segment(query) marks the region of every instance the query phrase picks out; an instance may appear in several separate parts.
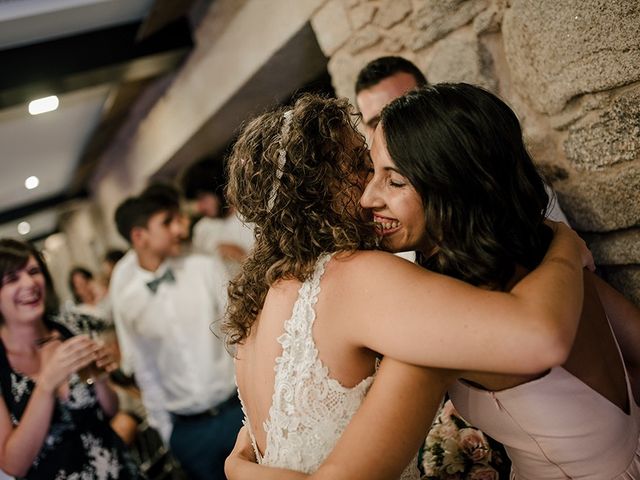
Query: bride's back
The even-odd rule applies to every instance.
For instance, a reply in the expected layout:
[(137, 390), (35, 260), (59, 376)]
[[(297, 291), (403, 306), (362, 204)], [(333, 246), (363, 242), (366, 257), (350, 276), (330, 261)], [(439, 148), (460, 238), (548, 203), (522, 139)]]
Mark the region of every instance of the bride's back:
[[(362, 382), (374, 374), (376, 357), (373, 352), (358, 347), (344, 334), (342, 326), (349, 321), (347, 304), (353, 296), (349, 294), (349, 289), (358, 287), (349, 283), (348, 270), (352, 268), (349, 259), (327, 259), (326, 265), (320, 266), (316, 276), (303, 283), (296, 280), (279, 280), (269, 289), (262, 310), (259, 314), (246, 341), (238, 346), (236, 364), (237, 382), (248, 420), (260, 454), (265, 454), (270, 447), (264, 426), (265, 422), (277, 423), (270, 410), (277, 411), (281, 403), (273, 407), (274, 400), (285, 390), (289, 391), (291, 404), (298, 404), (301, 399), (309, 400), (308, 393), (300, 391), (306, 388), (301, 380), (316, 374), (322, 384), (325, 374), (328, 385), (336, 390), (340, 402), (349, 397), (347, 404), (359, 403), (371, 381)], [(309, 409), (323, 408), (330, 415), (336, 401), (329, 395), (325, 398), (310, 398), (319, 405), (304, 405)], [(317, 358), (322, 368), (326, 367), (327, 371), (318, 373), (312, 363), (316, 357), (314, 346), (317, 351)], [(311, 413), (300, 410), (288, 413), (293, 416)], [(305, 327), (309, 321), (311, 328), (308, 336)], [(277, 378), (276, 365), (280, 371), (282, 378)], [(274, 396), (277, 386), (280, 391)], [(359, 252), (350, 256), (357, 257)]]

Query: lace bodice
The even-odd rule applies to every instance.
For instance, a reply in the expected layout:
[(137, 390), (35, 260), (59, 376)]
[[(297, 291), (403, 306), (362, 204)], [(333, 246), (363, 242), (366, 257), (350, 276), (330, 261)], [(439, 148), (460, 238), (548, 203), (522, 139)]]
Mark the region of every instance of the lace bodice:
[[(275, 363), (275, 387), (268, 418), (263, 425), (266, 435), (266, 447), (263, 457), (259, 453), (245, 412), (245, 422), (248, 426), (259, 463), (309, 473), (316, 471), (335, 446), (340, 436), (359, 407), (373, 381), (373, 376), (367, 377), (354, 387), (346, 388), (330, 376), (327, 367), (321, 362), (312, 334), (312, 328), (315, 318), (315, 306), (320, 289), (320, 281), (331, 255), (324, 255), (318, 260), (313, 275), (300, 287), (291, 318), (285, 321), (284, 332), (278, 339), (282, 347), (282, 353)], [(415, 461), (404, 472), (401, 479), (411, 480), (420, 478)]]

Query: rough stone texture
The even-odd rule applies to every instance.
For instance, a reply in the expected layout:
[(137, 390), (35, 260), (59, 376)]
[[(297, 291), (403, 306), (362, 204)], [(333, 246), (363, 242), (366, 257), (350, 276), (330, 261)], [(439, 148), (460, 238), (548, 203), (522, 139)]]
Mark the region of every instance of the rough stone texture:
[(629, 267), (605, 268), (603, 270), (603, 277), (614, 287), (626, 296), (625, 297), (640, 307), (640, 266), (627, 266)]
[(424, 0), (424, 6), (417, 11), (412, 21), (412, 25), (416, 31), (414, 35), (408, 41), (407, 46), (415, 51), (419, 50), (428, 46), (434, 42), (442, 38), (452, 31), (468, 23), (479, 13), (486, 9), (488, 4), (488, 0)]
[(627, 228), (639, 225), (640, 221), (640, 161), (605, 170), (596, 174), (589, 172), (575, 172), (565, 181), (558, 182), (554, 184), (559, 200), (573, 227), (580, 231), (593, 232), (603, 232)]
[(351, 38), (348, 44), (348, 49), (351, 54), (356, 54), (378, 43), (382, 38), (382, 34), (372, 27), (369, 26), (358, 32)]
[(627, 230), (605, 234), (585, 234), (584, 238), (593, 254), (597, 265), (624, 265), (635, 264), (640, 265), (640, 250), (637, 245), (640, 245), (640, 228), (633, 228)]
[(550, 125), (557, 130), (564, 130), (585, 116), (588, 112), (608, 107), (611, 96), (609, 92), (605, 91), (592, 94), (586, 94), (573, 100), (561, 113), (550, 117)]
[(347, 8), (352, 8), (360, 4), (360, 0), (343, 0)]
[(473, 29), (476, 34), (479, 35), (483, 33), (494, 33), (499, 31), (502, 23), (504, 12), (507, 6), (507, 0), (494, 0), (491, 5), (487, 9), (476, 16), (473, 22)]
[(377, 6), (370, 4), (363, 4), (356, 7), (349, 11), (350, 20), (352, 25), (355, 30), (359, 30), (360, 29), (371, 22), (377, 10)]
[(341, 50), (329, 60), (327, 67), (332, 79), (333, 86), (338, 97), (348, 97), (354, 104), (355, 98), (354, 87), (358, 72), (366, 63), (370, 59), (356, 59), (345, 51)]
[(393, 54), (397, 54), (403, 49), (404, 45), (404, 38), (402, 35), (394, 34), (386, 37), (383, 41), (382, 47), (384, 51)]
[(351, 35), (351, 26), (349, 23), (347, 12), (343, 3), (339, 0), (330, 0), (317, 12), (311, 17), (311, 24), (317, 38), (319, 46), (324, 54), (329, 57), (334, 53), (348, 40)]
[[(443, 40), (434, 48), (432, 57), (427, 67), (428, 78), (432, 83), (447, 82), (465, 82), (479, 85), (492, 91), (496, 91), (497, 83), (493, 73), (493, 64), (491, 56), (484, 46), (474, 37), (448, 38)], [(455, 58), (455, 62), (450, 61)]]
[(412, 7), (411, 0), (385, 0), (381, 5), (374, 19), (374, 23), (379, 26), (386, 29), (390, 28), (405, 19), (412, 11)]
[(613, 164), (635, 160), (640, 160), (640, 88), (621, 96), (613, 102), (610, 108), (596, 117), (595, 121), (585, 122), (571, 126), (564, 146), (567, 157), (577, 169), (597, 170)]
[(515, 88), (539, 111), (547, 113), (558, 113), (571, 98), (584, 93), (604, 90), (627, 84), (640, 79), (640, 3), (636, 0), (567, 0), (560, 2), (556, 0), (512, 0), (512, 7), (505, 12), (502, 30), (507, 58)]

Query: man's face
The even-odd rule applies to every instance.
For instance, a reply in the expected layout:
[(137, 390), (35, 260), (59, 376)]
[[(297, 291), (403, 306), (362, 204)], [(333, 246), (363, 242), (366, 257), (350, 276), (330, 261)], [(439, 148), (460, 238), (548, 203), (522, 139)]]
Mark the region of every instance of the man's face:
[(362, 115), (367, 143), (371, 145), (374, 130), (380, 119), (380, 114), (383, 108), (394, 99), (403, 95), (417, 86), (416, 80), (411, 74), (403, 72), (399, 72), (384, 79), (375, 85), (360, 91), (356, 97), (356, 103)]
[(212, 193), (208, 192), (200, 192), (197, 197), (196, 206), (197, 212), (206, 217), (213, 218), (217, 218), (221, 216), (221, 204), (220, 200), (218, 196)]
[(181, 251), (181, 243), (184, 238), (185, 234), (182, 216), (178, 210), (163, 210), (156, 213), (150, 217), (146, 228), (141, 229), (141, 238), (144, 247), (152, 254), (161, 258), (173, 257), (179, 255)]

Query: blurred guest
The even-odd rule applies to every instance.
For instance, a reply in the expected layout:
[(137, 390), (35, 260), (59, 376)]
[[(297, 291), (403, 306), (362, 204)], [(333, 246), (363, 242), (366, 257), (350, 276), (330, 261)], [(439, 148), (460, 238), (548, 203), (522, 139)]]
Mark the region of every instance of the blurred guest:
[(105, 254), (103, 258), (102, 265), (102, 272), (106, 288), (108, 288), (113, 270), (117, 262), (123, 257), (125, 253), (123, 250), (115, 249), (109, 249)]
[(110, 351), (85, 335), (74, 336), (69, 329), (55, 320), (57, 304), (50, 277), (41, 255), (31, 245), (10, 239), (1, 239), (0, 244), (0, 380), (2, 396), (0, 400), (0, 468), (8, 474), (27, 479), (86, 478), (122, 479), (137, 478), (137, 472), (122, 442), (110, 427), (107, 418), (117, 411), (117, 398), (102, 373), (113, 370), (115, 366)]
[(109, 324), (112, 324), (110, 308), (106, 296), (106, 289), (94, 277), (93, 273), (81, 266), (76, 266), (71, 269), (68, 280), (74, 303), (68, 306), (70, 310), (99, 319)]
[(119, 342), (123, 357), (122, 367), (125, 372), (132, 370), (140, 388), (149, 423), (158, 430), (190, 477), (196, 479), (222, 479), (224, 459), (232, 449), (236, 435), (241, 425), (242, 415), (236, 393), (232, 360), (221, 340), (210, 331), (211, 324), (222, 317), (226, 301), (226, 274), (224, 266), (217, 257), (194, 254), (183, 255), (181, 251), (184, 231), (176, 195), (157, 189), (148, 189), (139, 196), (127, 199), (116, 210), (115, 219), (119, 233), (131, 243), (132, 249), (119, 261), (114, 270), (110, 290)]
[(238, 270), (240, 265), (253, 245), (253, 229), (239, 218), (233, 208), (228, 205), (224, 192), (225, 180), (222, 162), (216, 163), (204, 160), (192, 165), (184, 174), (182, 183), (186, 199), (195, 200), (198, 214), (203, 216), (194, 224), (192, 241), (195, 250), (203, 253), (218, 254), (224, 260), (230, 275), (234, 275)]

